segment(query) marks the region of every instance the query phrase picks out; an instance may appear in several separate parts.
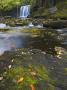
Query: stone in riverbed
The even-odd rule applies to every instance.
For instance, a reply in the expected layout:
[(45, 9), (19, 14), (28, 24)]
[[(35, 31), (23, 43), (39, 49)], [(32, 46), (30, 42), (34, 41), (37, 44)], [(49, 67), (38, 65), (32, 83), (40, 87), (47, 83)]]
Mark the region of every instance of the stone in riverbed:
[(48, 9), (48, 12), (51, 13), (55, 13), (57, 11), (57, 7), (52, 7)]

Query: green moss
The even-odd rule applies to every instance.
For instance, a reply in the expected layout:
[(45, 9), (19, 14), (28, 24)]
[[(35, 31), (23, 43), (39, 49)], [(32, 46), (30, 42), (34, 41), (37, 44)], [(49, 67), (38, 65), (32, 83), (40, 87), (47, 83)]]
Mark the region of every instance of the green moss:
[[(14, 67), (10, 69), (7, 70), (5, 75), (4, 73), (3, 75), (5, 78), (3, 82), (1, 84), (0, 82), (0, 86), (2, 84), (3, 85), (4, 83), (5, 87), (4, 85), (5, 90), (10, 90), (8, 89), (13, 90), (19, 90), (23, 89), (24, 90), (28, 90), (29, 89), (30, 90), (30, 86), (31, 84), (36, 86), (34, 87), (37, 88), (38, 87), (37, 84), (41, 83), (43, 89), (44, 88), (43, 90), (45, 90), (47, 81), (49, 84), (50, 79), (48, 75), (48, 73), (45, 67), (43, 66), (36, 66), (32, 65), (34, 66), (31, 65), (27, 67)], [(45, 87), (44, 86), (45, 84)]]
[(52, 85), (50, 83), (47, 90), (55, 90), (55, 87)]
[(57, 3), (57, 5), (56, 6), (58, 10), (54, 13), (52, 13), (52, 14), (48, 12), (48, 8), (41, 8), (37, 10), (39, 11), (35, 11), (33, 14), (34, 17), (40, 16), (46, 18), (54, 18), (52, 19), (58, 18), (63, 19), (67, 19), (67, 1), (62, 2)]

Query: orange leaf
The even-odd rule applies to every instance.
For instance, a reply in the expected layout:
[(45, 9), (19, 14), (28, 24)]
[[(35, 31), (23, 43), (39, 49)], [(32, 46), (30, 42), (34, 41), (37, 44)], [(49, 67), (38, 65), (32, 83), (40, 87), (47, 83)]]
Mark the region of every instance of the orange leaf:
[(35, 90), (35, 88), (33, 84), (30, 85), (31, 89), (31, 90)]

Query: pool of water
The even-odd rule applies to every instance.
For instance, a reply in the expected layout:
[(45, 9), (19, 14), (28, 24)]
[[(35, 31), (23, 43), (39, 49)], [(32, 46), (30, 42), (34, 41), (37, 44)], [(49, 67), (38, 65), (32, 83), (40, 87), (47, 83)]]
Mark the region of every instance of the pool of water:
[[(66, 90), (67, 83), (66, 79), (67, 57), (67, 28), (61, 29), (48, 29), (44, 28), (22, 27), (11, 27), (11, 30), (6, 31), (2, 32), (0, 32), (0, 86), (1, 90), (9, 90), (10, 87), (11, 89), (15, 90), (16, 87), (16, 90), (18, 90), (20, 86), (23, 90), (23, 85), (24, 87), (25, 85), (25, 89), (24, 90), (26, 90), (28, 80), (32, 80), (30, 76), (31, 72), (32, 71), (33, 71), (32, 74), (33, 73), (32, 77), (36, 77), (32, 79), (34, 80), (38, 83), (42, 85), (42, 87), (43, 89), (45, 84), (42, 82), (45, 82), (45, 79), (43, 77), (50, 79), (51, 85), (55, 84), (55, 86), (56, 90)], [(24, 86), (23, 83), (21, 85), (21, 82), (16, 84), (16, 80), (18, 80), (18, 78), (23, 82), (24, 82)], [(47, 70), (49, 75), (47, 77), (44, 71), (45, 70)], [(25, 79), (24, 75), (28, 76), (29, 77)], [(36, 86), (38, 89), (39, 90), (39, 87), (37, 83)], [(37, 73), (37, 68), (39, 73)], [(24, 80), (26, 80), (26, 84), (24, 81)], [(42, 70), (43, 68), (44, 70)], [(28, 84), (30, 84), (29, 82)], [(52, 87), (54, 86), (50, 86)], [(35, 74), (36, 73), (36, 76)]]
[[(19, 48), (32, 48), (36, 49), (34, 48), (44, 50), (49, 53), (49, 52), (53, 52), (54, 54), (54, 49), (56, 45), (57, 47), (57, 45), (61, 47), (64, 47), (66, 50), (67, 46), (67, 28), (63, 29), (50, 30), (46, 29), (48, 30), (42, 29), (37, 30), (39, 31), (39, 34), (36, 29), (35, 27), (35, 29), (36, 31), (34, 31), (37, 32), (35, 36), (35, 34), (33, 30), (33, 32), (33, 34), (29, 32), (23, 32), (23, 30), (28, 29), (29, 30), (33, 29), (32, 30), (34, 29), (30, 28), (31, 29), (27, 28), (23, 28), (23, 26), (21, 29), (17, 28), (19, 29), (15, 29), (18, 27), (14, 27), (14, 28), (11, 29), (13, 30), (6, 32), (0, 32), (0, 54), (2, 54), (6, 51), (16, 50), (14, 49)], [(22, 30), (22, 33), (21, 31)]]

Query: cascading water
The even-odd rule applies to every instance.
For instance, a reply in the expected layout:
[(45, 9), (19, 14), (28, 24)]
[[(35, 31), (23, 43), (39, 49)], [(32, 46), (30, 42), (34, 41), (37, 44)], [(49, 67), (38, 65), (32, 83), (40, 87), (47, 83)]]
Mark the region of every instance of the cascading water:
[(6, 24), (0, 23), (0, 28), (6, 28)]
[(20, 18), (27, 18), (30, 14), (30, 5), (25, 5), (27, 6), (21, 6), (20, 11)]

